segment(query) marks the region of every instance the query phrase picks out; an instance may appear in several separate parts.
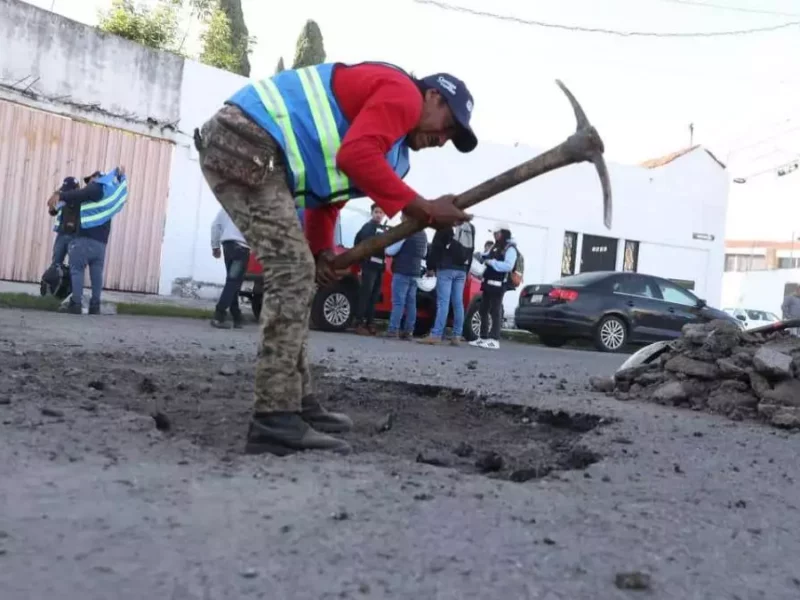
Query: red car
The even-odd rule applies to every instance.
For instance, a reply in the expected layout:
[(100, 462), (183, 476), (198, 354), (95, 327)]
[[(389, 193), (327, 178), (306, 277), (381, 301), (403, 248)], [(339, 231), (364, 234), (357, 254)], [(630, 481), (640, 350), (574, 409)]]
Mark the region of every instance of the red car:
[[(360, 283), (359, 266), (354, 266), (351, 270), (350, 274), (332, 286), (318, 289), (313, 303), (311, 315), (311, 328), (326, 331), (343, 331), (351, 326)], [(465, 320), (464, 337), (470, 341), (478, 337), (480, 326), (479, 308), (481, 296), (479, 280), (468, 273), (464, 292)], [(239, 295), (250, 299), (255, 317), (259, 319), (263, 297), (263, 270), (257, 260), (251, 255), (243, 288)], [(424, 335), (432, 328), (436, 306), (436, 292), (419, 289), (417, 300), (418, 312), (414, 335)], [(391, 258), (387, 257), (381, 292), (375, 311), (375, 317), (388, 320), (391, 310)], [(448, 317), (448, 325), (452, 325), (452, 308)], [(346, 249), (339, 246), (336, 251), (342, 252)]]

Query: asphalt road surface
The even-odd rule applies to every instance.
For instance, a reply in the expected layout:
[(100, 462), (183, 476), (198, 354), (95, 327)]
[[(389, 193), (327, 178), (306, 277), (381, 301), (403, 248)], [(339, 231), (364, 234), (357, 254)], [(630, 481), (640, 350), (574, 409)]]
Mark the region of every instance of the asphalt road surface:
[[(387, 406), (404, 388), (387, 382), (419, 383), (477, 391), (494, 401), (595, 416), (610, 422), (569, 438), (603, 458), (583, 469), (559, 470), (524, 484), (430, 465), (381, 450), (380, 441), (350, 456), (243, 457), (214, 443), (212, 435), (227, 430), (226, 406), (239, 416), (250, 400), (244, 395), (256, 346), (257, 330), (217, 331), (198, 321), (128, 317), (95, 317), (0, 310), (0, 597), (4, 600), (59, 598), (66, 600), (391, 598), (396, 599), (530, 599), (599, 600), (624, 598), (777, 600), (800, 597), (800, 465), (800, 435), (661, 406), (621, 402), (587, 390), (588, 376), (610, 373), (625, 357), (507, 343), (495, 352), (325, 334), (313, 334), (312, 360), (329, 375), (318, 383), (344, 394), (385, 391)], [(196, 415), (178, 412), (171, 432), (158, 431), (148, 414), (154, 401), (169, 409), (189, 396), (197, 396)], [(452, 403), (452, 398), (428, 397), (411, 386), (403, 407), (413, 413), (414, 401)], [(219, 375), (217, 365), (234, 365), (235, 375)], [(452, 423), (427, 423), (439, 436)], [(480, 430), (464, 433), (479, 440)]]

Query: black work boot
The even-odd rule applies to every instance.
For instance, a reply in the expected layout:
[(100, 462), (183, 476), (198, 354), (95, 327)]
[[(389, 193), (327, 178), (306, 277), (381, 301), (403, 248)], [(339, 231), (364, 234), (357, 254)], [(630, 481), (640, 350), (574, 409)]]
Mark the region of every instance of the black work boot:
[(299, 413), (287, 412), (256, 413), (252, 418), (248, 432), (245, 450), (246, 454), (258, 454), (271, 453), (278, 456), (284, 456), (297, 452), (311, 450), (331, 451), (340, 454), (349, 454), (352, 448), (344, 441), (319, 432), (314, 429), (302, 419)]
[(88, 313), (90, 315), (100, 315), (100, 305), (94, 305), (90, 304), (89, 306)]
[(321, 404), (317, 394), (310, 394), (302, 399), (301, 415), (304, 421), (317, 430), (326, 433), (336, 434), (350, 431), (353, 427), (353, 422), (346, 414), (327, 411)]
[(81, 315), (82, 313), (82, 306), (78, 304), (71, 302), (68, 305), (67, 309), (67, 313)]
[(243, 317), (241, 313), (232, 316), (233, 328), (236, 329), (242, 329), (243, 327)]

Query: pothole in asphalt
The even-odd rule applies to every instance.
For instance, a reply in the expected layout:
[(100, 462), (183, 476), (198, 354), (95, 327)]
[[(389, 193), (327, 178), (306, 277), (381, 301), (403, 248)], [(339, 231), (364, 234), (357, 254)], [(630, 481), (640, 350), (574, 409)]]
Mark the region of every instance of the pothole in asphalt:
[[(350, 414), (357, 426), (345, 436), (357, 454), (382, 455), (499, 479), (521, 482), (538, 479), (554, 471), (584, 469), (602, 458), (582, 444), (583, 435), (612, 421), (594, 415), (538, 409), (498, 402), (476, 394), (434, 385), (325, 377), (323, 368), (313, 369), (320, 390), (329, 396), (325, 407)], [(99, 363), (92, 354), (76, 358), (66, 369), (60, 357), (32, 352), (27, 358), (13, 357), (12, 363), (26, 360), (36, 364), (35, 371), (16, 364), (6, 387), (15, 394), (10, 410), (46, 396), (58, 385), (58, 409), (70, 418), (70, 412), (92, 418), (99, 403), (106, 403), (145, 414), (162, 413), (154, 426), (225, 456), (241, 455), (252, 406), (253, 369), (221, 364), (210, 357), (163, 357), (151, 358), (109, 354)], [(70, 385), (64, 386), (64, 375), (68, 370)]]
[(356, 423), (355, 430), (346, 436), (356, 453), (376, 453), (500, 479), (522, 482), (540, 478), (554, 471), (584, 469), (603, 458), (580, 443), (584, 434), (611, 421), (598, 416), (546, 410), (489, 401), (487, 397), (446, 387), (370, 380), (341, 380), (326, 378), (326, 388), (332, 393), (327, 405), (330, 410), (347, 412)]

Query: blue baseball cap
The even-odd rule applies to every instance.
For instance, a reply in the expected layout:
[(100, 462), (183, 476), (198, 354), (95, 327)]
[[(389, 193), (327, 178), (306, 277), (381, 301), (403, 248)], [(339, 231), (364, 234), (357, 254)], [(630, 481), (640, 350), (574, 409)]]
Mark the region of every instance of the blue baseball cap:
[(67, 191), (74, 190), (79, 188), (79, 182), (75, 177), (69, 176), (63, 179), (61, 187), (61, 191)]
[(470, 125), (470, 120), (474, 104), (473, 97), (463, 81), (447, 73), (439, 73), (422, 78), (421, 82), (426, 86), (437, 90), (447, 103), (453, 114), (459, 129), (452, 141), (455, 147), (462, 153), (468, 153), (475, 149), (478, 143), (477, 139)]

